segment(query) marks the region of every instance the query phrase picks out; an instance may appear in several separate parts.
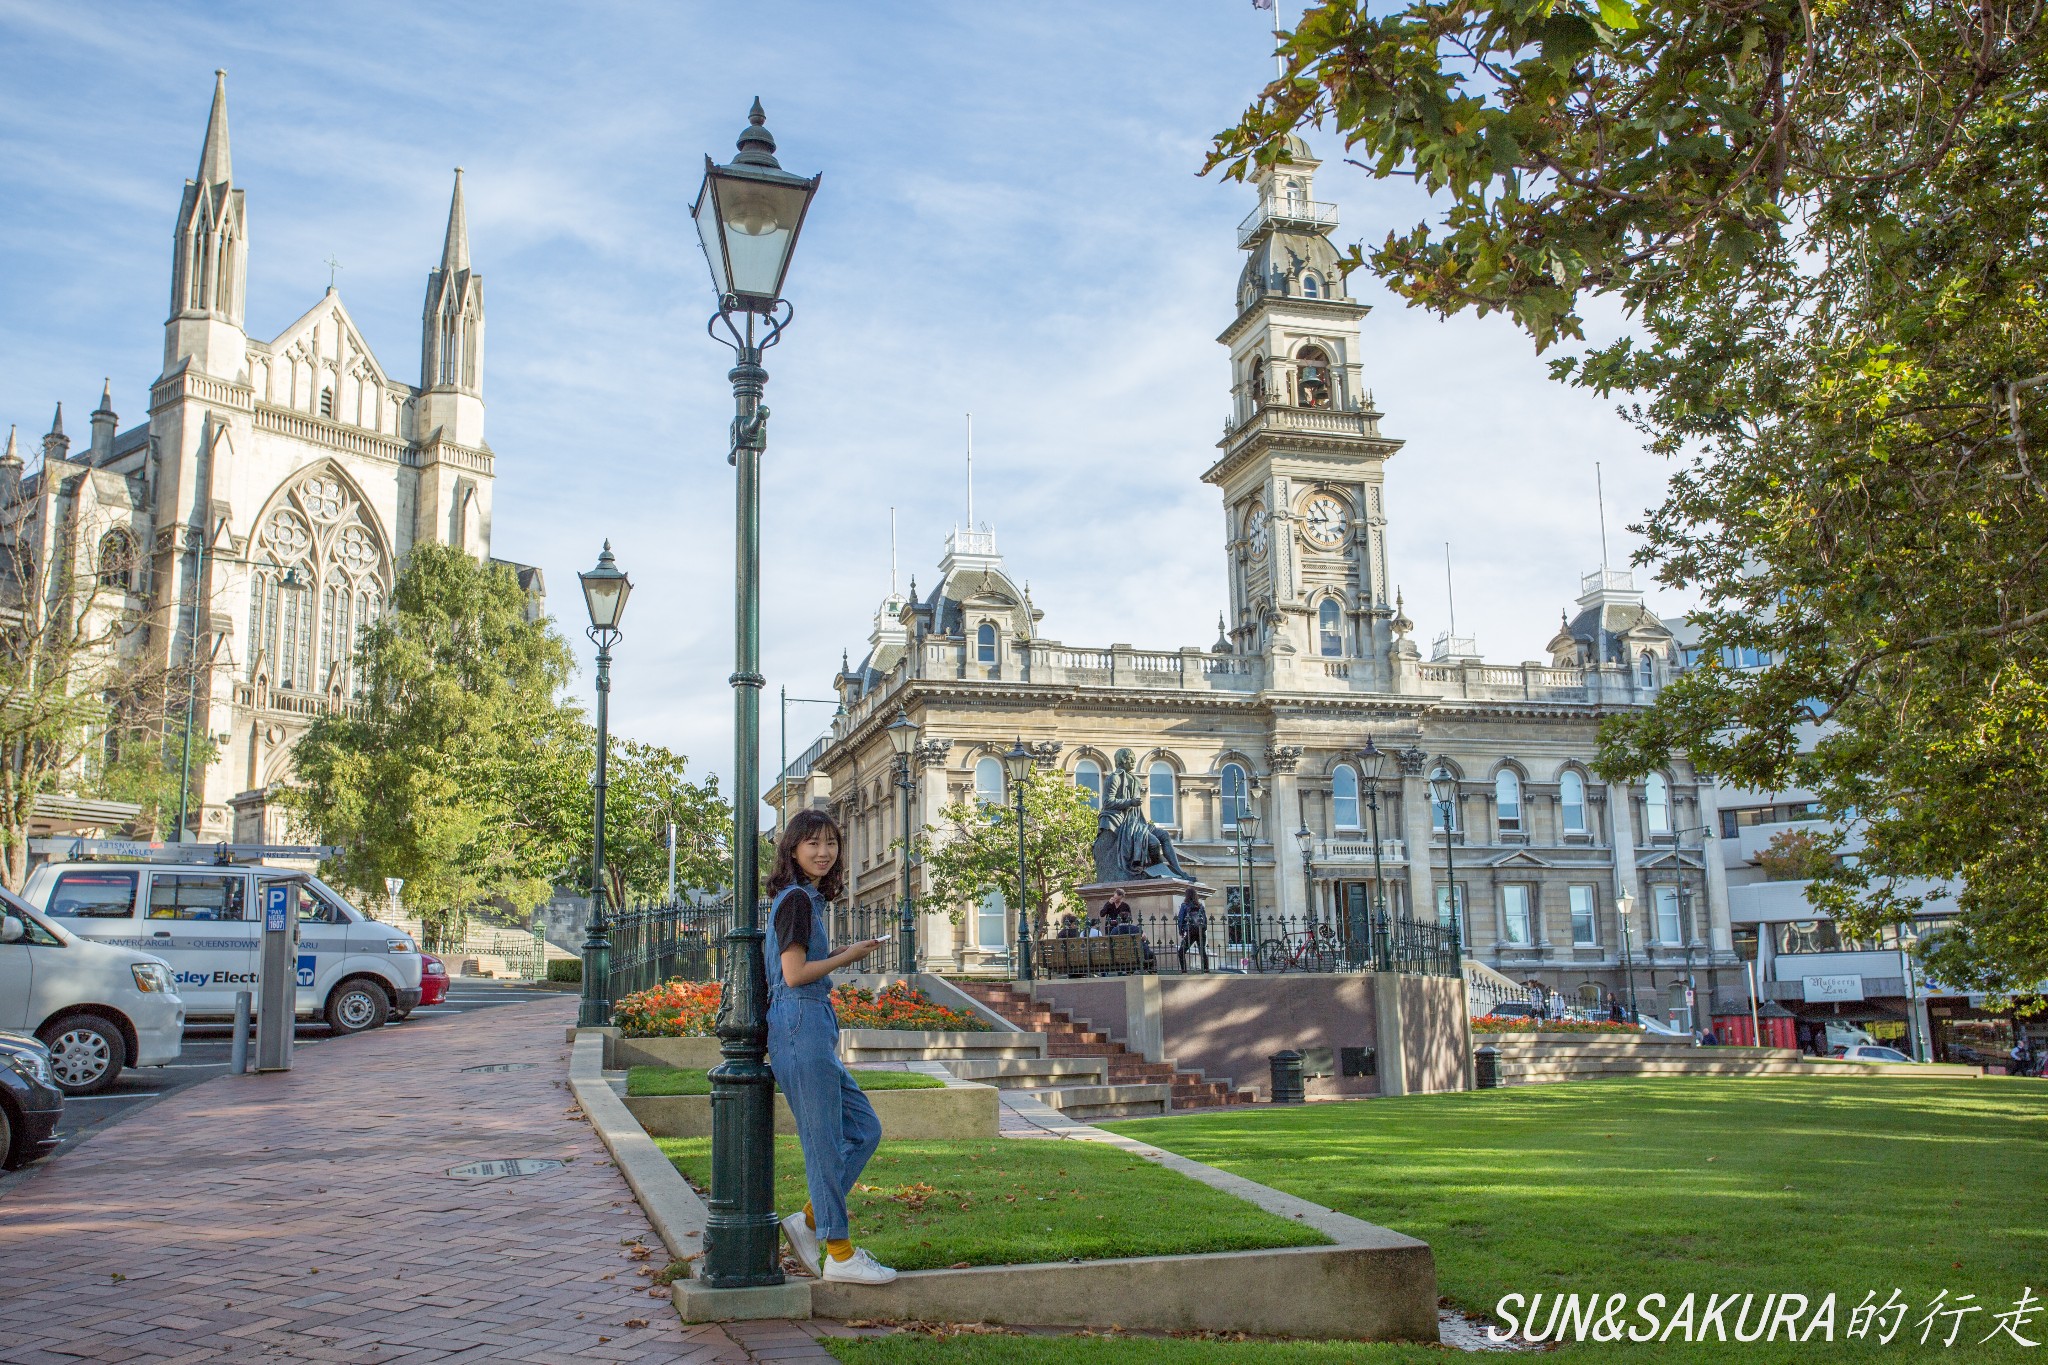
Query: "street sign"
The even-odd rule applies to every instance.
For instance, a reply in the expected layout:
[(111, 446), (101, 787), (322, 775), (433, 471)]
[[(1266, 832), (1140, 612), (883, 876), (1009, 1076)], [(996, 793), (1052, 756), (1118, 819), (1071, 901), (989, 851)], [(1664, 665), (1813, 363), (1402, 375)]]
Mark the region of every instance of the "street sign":
[(1802, 978), (1804, 993), (1803, 997), (1806, 1002), (1859, 1002), (1865, 999), (1863, 979), (1860, 975), (1836, 975), (1832, 976), (1809, 976)]
[(296, 888), (289, 883), (271, 883), (265, 889), (265, 932), (283, 932), (287, 927), (287, 918), (289, 910), (289, 896)]

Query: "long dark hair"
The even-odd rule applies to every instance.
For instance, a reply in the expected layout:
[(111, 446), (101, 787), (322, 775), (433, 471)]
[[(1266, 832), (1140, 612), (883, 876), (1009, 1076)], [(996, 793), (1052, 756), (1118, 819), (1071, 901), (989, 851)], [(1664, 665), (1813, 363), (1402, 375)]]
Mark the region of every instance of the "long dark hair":
[(826, 812), (814, 808), (798, 812), (788, 820), (777, 841), (775, 861), (766, 887), (771, 900), (788, 887), (809, 882), (795, 861), (796, 850), (803, 843), (821, 832), (828, 831), (840, 842), (842, 853), (829, 870), (814, 883), (816, 891), (828, 901), (838, 900), (842, 890), (844, 862), (844, 837), (836, 821)]

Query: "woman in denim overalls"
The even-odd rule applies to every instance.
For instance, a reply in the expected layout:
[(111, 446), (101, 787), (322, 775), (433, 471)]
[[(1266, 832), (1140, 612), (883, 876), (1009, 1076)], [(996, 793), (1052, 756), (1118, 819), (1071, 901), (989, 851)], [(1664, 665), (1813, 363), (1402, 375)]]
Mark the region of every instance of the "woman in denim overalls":
[(864, 958), (887, 940), (867, 938), (833, 953), (826, 933), (827, 905), (841, 891), (840, 834), (836, 823), (822, 811), (808, 810), (793, 815), (778, 841), (775, 865), (767, 887), (773, 900), (766, 934), (771, 942), (764, 963), (769, 996), (767, 1049), (776, 1082), (794, 1114), (805, 1161), (809, 1203), (781, 1222), (793, 1252), (811, 1274), (827, 1280), (875, 1284), (893, 1281), (895, 1272), (851, 1244), (846, 1199), (881, 1139), (876, 1113), (837, 1056), (838, 1027), (831, 1000), (831, 971)]

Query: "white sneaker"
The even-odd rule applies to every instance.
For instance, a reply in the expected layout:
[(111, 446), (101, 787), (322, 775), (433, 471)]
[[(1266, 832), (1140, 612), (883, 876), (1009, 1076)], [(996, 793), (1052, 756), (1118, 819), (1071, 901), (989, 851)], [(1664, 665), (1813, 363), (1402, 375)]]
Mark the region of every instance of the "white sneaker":
[(864, 1249), (857, 1248), (851, 1257), (843, 1261), (830, 1258), (825, 1259), (822, 1278), (828, 1281), (875, 1285), (886, 1284), (898, 1277), (896, 1271), (879, 1263)]
[(780, 1225), (793, 1253), (809, 1275), (816, 1277), (820, 1275), (820, 1246), (814, 1230), (806, 1223), (804, 1213), (800, 1210), (780, 1221)]

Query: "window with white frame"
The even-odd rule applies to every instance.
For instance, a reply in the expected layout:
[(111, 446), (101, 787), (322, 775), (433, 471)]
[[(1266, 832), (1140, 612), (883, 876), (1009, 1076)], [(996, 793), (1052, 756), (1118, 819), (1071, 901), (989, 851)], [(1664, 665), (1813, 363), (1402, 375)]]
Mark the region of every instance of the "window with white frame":
[(977, 644), (977, 662), (991, 664), (997, 662), (996, 641), (996, 629), (991, 623), (985, 622), (978, 627), (976, 634)]
[(1164, 760), (1157, 760), (1150, 767), (1148, 776), (1149, 796), (1149, 817), (1153, 825), (1170, 828), (1177, 827), (1177, 780), (1173, 767)]
[(982, 898), (978, 907), (976, 933), (978, 947), (986, 951), (1001, 951), (1006, 945), (1006, 929), (1008, 917), (1005, 899), (1001, 889), (991, 889)]
[(1597, 921), (1596, 915), (1597, 903), (1596, 888), (1589, 885), (1573, 885), (1568, 888), (1572, 940), (1575, 947), (1592, 947), (1598, 945)]
[(1334, 827), (1339, 830), (1355, 831), (1360, 828), (1360, 790), (1357, 771), (1348, 764), (1340, 764), (1332, 771), (1332, 813)]
[(1076, 784), (1088, 793), (1088, 802), (1091, 807), (1099, 810), (1102, 790), (1102, 771), (1100, 765), (1093, 759), (1083, 758), (1076, 764), (1075, 777)]
[(1673, 827), (1669, 783), (1662, 773), (1652, 773), (1645, 779), (1644, 794), (1646, 825), (1649, 834), (1671, 834)]
[(1226, 832), (1235, 831), (1239, 814), (1249, 807), (1249, 780), (1245, 767), (1236, 763), (1227, 763), (1222, 770), (1220, 788), (1220, 817), (1222, 829)]
[(1584, 778), (1577, 770), (1567, 769), (1560, 776), (1559, 789), (1562, 829), (1565, 834), (1585, 834), (1588, 830), (1586, 804), (1586, 790)]
[(1327, 657), (1341, 657), (1343, 653), (1343, 643), (1341, 609), (1335, 598), (1325, 598), (1318, 609), (1320, 655)]
[(1447, 818), (1449, 822), (1449, 829), (1454, 832), (1460, 828), (1459, 809), (1460, 801), (1455, 797), (1448, 805), (1437, 802), (1433, 794), (1437, 779), (1450, 777), (1449, 770), (1439, 767), (1431, 775), (1430, 788), (1432, 793), (1430, 799), (1432, 830), (1438, 832), (1445, 832)]
[(1521, 787), (1519, 776), (1513, 769), (1503, 768), (1497, 773), (1495, 781), (1496, 813), (1499, 830), (1504, 833), (1520, 832), (1522, 826), (1522, 810)]
[(1507, 884), (1500, 887), (1503, 943), (1510, 945), (1527, 945), (1531, 943), (1531, 888), (1525, 884)]
[(1459, 927), (1461, 940), (1469, 943), (1469, 930), (1466, 926), (1468, 918), (1465, 912), (1465, 898), (1462, 884), (1455, 887), (1437, 884), (1435, 890), (1437, 921), (1440, 926), (1451, 927), (1454, 917)]
[(1321, 296), (1321, 287), (1318, 275), (1312, 271), (1305, 271), (1302, 276), (1302, 291), (1304, 297), (1313, 299)]
[(1640, 656), (1639, 667), (1640, 684), (1645, 688), (1655, 686), (1655, 668), (1653, 656), (1650, 652), (1646, 651)]
[(1654, 905), (1653, 942), (1666, 945), (1677, 945), (1683, 942), (1679, 897), (1677, 887), (1659, 886), (1654, 889)]
[(976, 801), (983, 806), (1001, 806), (1004, 801), (1004, 776), (1002, 762), (991, 756), (978, 759), (974, 771)]

